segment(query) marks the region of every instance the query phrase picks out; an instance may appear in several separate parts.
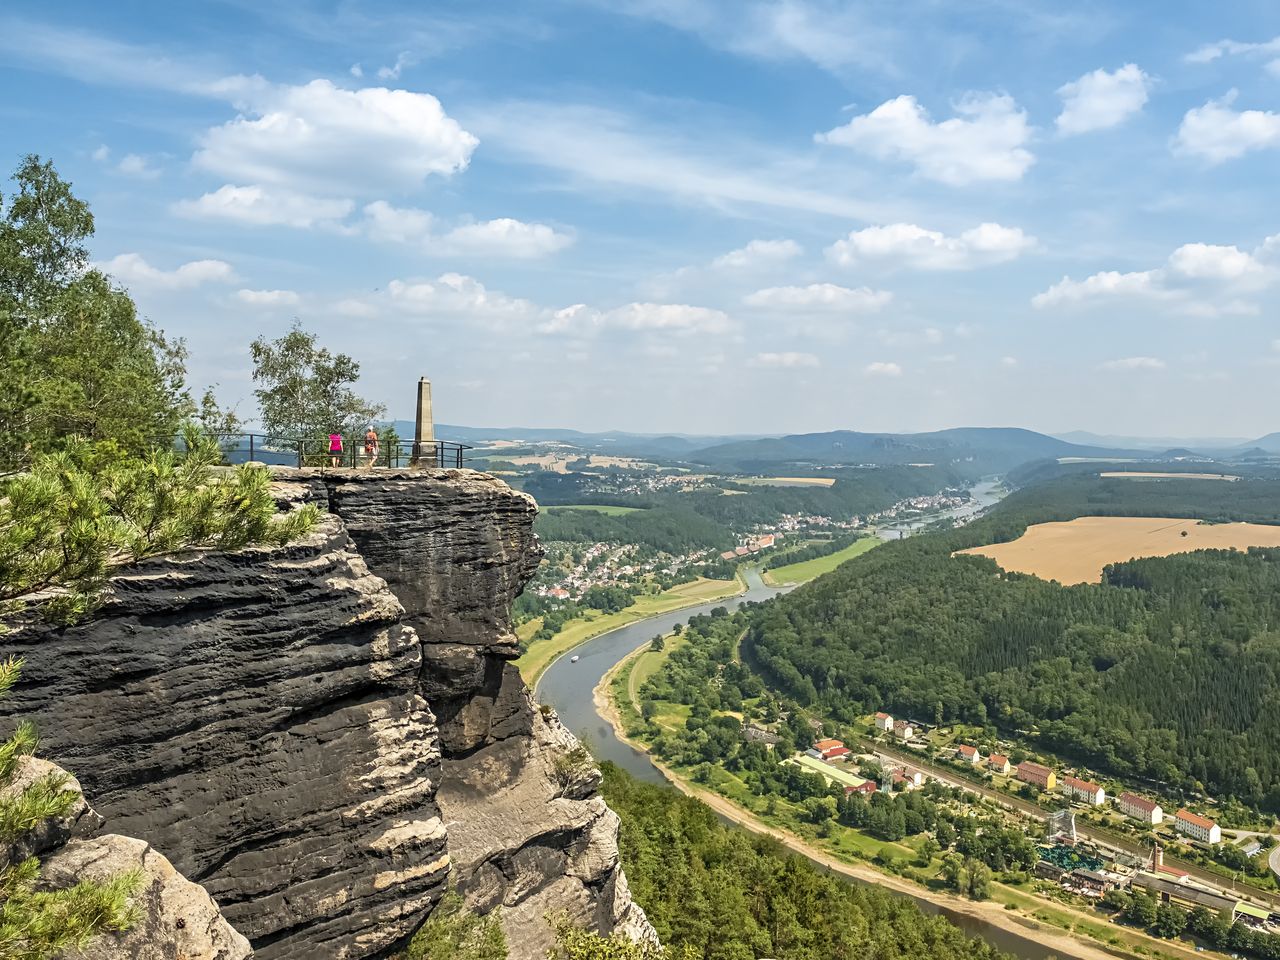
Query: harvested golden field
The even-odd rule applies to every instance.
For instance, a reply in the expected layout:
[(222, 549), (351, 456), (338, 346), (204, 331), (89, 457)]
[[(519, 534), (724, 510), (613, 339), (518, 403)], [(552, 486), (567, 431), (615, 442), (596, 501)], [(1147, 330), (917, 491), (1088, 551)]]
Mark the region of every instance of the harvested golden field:
[(1245, 549), (1252, 546), (1280, 546), (1280, 526), (1246, 523), (1206, 524), (1190, 519), (1123, 517), (1085, 517), (1066, 522), (1043, 523), (1031, 526), (1017, 540), (959, 551), (966, 554), (979, 554), (992, 558), (1004, 570), (1026, 573), (1067, 585), (1099, 582), (1105, 565), (1136, 558), (1163, 556), (1205, 549)]
[(749, 477), (747, 478), (736, 478), (737, 482), (749, 485), (772, 486), (782, 487), (813, 486), (832, 487), (835, 482), (835, 478), (827, 477)]
[(1158, 479), (1186, 479), (1205, 480), (1238, 481), (1241, 477), (1232, 475), (1220, 474), (1197, 473), (1155, 472), (1123, 471), (1101, 472), (1100, 477), (1107, 478)]

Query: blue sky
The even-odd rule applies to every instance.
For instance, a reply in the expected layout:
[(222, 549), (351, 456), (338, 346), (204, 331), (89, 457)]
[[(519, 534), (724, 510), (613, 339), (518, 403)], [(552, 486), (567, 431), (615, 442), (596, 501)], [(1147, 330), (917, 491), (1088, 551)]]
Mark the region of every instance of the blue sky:
[(248, 341), (285, 331), (293, 317), (363, 363), (363, 392), (407, 417), (417, 376), (434, 379), (439, 417), (450, 422), (694, 432), (927, 429), (974, 424), (1122, 433), (1252, 436), (1280, 428), (1274, 405), (1280, 357), (1280, 14), (1272, 0), (1125, 2), (740, 0), (556, 0), (474, 3), (10, 3), (0, 13), (0, 155), (11, 168), (28, 151), (52, 158), (96, 212), (95, 260), (129, 288), (152, 321), (189, 342), (192, 378), (253, 415)]

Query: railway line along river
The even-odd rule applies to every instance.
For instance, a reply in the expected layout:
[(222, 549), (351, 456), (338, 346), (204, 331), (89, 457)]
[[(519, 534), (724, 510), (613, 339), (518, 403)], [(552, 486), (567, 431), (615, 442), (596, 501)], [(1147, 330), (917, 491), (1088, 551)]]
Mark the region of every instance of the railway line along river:
[[(722, 605), (732, 610), (748, 602), (761, 602), (790, 589), (765, 586), (757, 569), (746, 570), (747, 591), (737, 597), (688, 607), (624, 626), (594, 638), (568, 651), (549, 666), (535, 687), (534, 698), (555, 708), (562, 722), (583, 740), (597, 759), (612, 761), (638, 778), (651, 782), (667, 782), (668, 778), (645, 753), (618, 738), (610, 721), (600, 714), (593, 693), (609, 671), (630, 653), (648, 643), (655, 635), (668, 633), (677, 625)], [(980, 937), (1002, 950), (1025, 960), (1088, 960), (1129, 954), (1109, 951), (1102, 946), (1075, 941), (1050, 927), (1040, 931), (1019, 929), (1013, 916), (1000, 926), (975, 914), (991, 909), (979, 904), (971, 908), (954, 908), (923, 892), (898, 891), (929, 912), (945, 916), (971, 936)], [(743, 825), (733, 808), (726, 804), (713, 806), (723, 819)], [(809, 855), (818, 868), (832, 870), (832, 865)], [(851, 882), (871, 882), (845, 873)]]

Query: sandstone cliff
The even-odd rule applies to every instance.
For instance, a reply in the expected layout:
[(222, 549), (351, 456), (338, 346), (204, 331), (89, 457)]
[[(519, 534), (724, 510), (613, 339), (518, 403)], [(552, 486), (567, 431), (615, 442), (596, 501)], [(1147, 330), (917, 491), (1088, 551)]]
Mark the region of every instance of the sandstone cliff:
[(598, 929), (646, 930), (642, 912), (631, 904), (617, 859), (616, 819), (596, 794), (593, 771), (569, 772), (563, 759), (577, 744), (553, 717), (536, 710), (509, 660), (516, 652), (508, 607), (538, 563), (533, 501), (492, 478), (469, 471), (384, 472), (280, 471), (281, 498), (316, 501), (330, 511), (312, 536), (286, 547), (185, 555), (149, 561), (113, 580), (111, 599), (92, 620), (66, 629), (28, 626), (0, 637), (0, 654), (22, 654), (28, 666), (3, 711), (33, 716), (43, 729), (42, 753), (73, 771), (114, 831), (143, 839), (209, 892), (264, 960), (379, 957), (399, 945), (421, 923), (451, 877), (475, 907), (502, 906), (514, 958), (541, 957), (550, 938), (544, 914), (562, 910)]

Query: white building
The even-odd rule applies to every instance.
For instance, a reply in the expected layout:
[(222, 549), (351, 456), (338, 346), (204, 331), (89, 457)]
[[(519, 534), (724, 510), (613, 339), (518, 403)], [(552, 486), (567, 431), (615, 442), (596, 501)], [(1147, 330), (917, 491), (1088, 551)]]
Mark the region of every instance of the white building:
[(1163, 820), (1163, 811), (1159, 804), (1133, 793), (1126, 792), (1119, 795), (1116, 801), (1117, 807), (1126, 815), (1141, 822), (1151, 825), (1160, 825)]
[(1073, 799), (1079, 800), (1092, 805), (1102, 805), (1105, 801), (1105, 790), (1097, 784), (1075, 777), (1065, 777), (1060, 784), (1062, 792)]
[(911, 740), (914, 735), (914, 728), (909, 722), (902, 720), (894, 720), (892, 724), (893, 733), (896, 738), (905, 741)]
[(894, 720), (892, 716), (883, 712), (877, 712), (874, 719), (875, 727), (880, 730), (887, 732), (893, 731), (894, 726)]
[(1221, 840), (1221, 832), (1219, 826), (1214, 822), (1182, 807), (1175, 816), (1175, 828), (1178, 832), (1207, 844), (1218, 844)]

